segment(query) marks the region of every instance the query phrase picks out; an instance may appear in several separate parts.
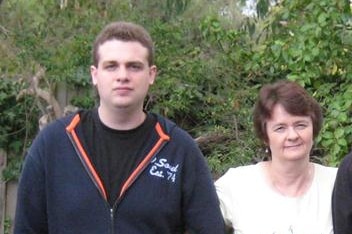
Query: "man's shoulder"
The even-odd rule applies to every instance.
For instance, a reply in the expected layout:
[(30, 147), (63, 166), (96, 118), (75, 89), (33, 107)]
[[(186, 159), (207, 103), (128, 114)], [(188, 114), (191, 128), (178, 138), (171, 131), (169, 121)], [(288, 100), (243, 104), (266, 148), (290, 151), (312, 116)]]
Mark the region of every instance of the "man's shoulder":
[(352, 151), (344, 157), (341, 162), (340, 167), (343, 166), (352, 167)]
[(155, 118), (156, 118), (156, 121), (165, 129), (170, 129), (178, 126), (177, 125), (175, 122), (168, 118), (159, 114), (153, 113), (148, 113), (151, 115)]
[(165, 133), (171, 136), (172, 135), (173, 137), (178, 136), (187, 138), (191, 138), (190, 134), (185, 130), (182, 128), (172, 120), (166, 117), (162, 116), (158, 114), (152, 114), (156, 117), (157, 121), (161, 126)]
[(347, 180), (351, 181), (352, 184), (352, 151), (344, 157), (341, 162), (338, 168), (337, 177), (338, 178), (343, 177)]
[(79, 122), (81, 118), (87, 113), (88, 113), (88, 110), (80, 110), (73, 113), (71, 113), (59, 118), (52, 121), (43, 128), (40, 132), (45, 133), (51, 132), (54, 131), (60, 131), (64, 130), (74, 121), (75, 117), (78, 117)]

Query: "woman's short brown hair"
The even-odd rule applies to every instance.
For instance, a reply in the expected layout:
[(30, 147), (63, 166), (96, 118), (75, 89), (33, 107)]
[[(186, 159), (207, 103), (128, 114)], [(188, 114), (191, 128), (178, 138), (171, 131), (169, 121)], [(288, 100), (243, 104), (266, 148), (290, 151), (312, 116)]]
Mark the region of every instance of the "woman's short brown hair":
[(270, 119), (275, 105), (281, 104), (289, 114), (299, 116), (310, 116), (313, 124), (313, 138), (315, 138), (319, 133), (321, 129), (323, 120), (322, 111), (318, 102), (311, 96), (308, 93), (305, 89), (296, 83), (288, 80), (281, 80), (271, 84), (266, 85), (261, 88), (255, 105), (253, 117), (254, 127), (256, 133), (258, 137), (264, 144), (268, 144), (268, 137), (266, 129), (266, 121)]
[(147, 59), (150, 66), (154, 64), (154, 47), (152, 39), (150, 35), (145, 28), (141, 26), (134, 23), (129, 22), (117, 21), (119, 22), (114, 22), (107, 25), (99, 34), (96, 38), (93, 47), (92, 51), (93, 61), (94, 66), (98, 67), (99, 59), (99, 55), (98, 50), (100, 45), (101, 45), (107, 41), (117, 39), (115, 40), (127, 41), (125, 42), (133, 41), (141, 43), (148, 51), (148, 55)]

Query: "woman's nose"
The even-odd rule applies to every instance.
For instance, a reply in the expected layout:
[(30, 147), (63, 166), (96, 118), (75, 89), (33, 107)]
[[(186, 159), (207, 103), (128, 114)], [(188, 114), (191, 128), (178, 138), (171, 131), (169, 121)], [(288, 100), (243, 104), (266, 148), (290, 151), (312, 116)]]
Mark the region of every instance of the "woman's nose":
[(293, 140), (298, 138), (299, 137), (299, 133), (298, 135), (297, 130), (292, 127), (291, 126), (288, 130), (288, 139), (292, 140), (293, 138)]

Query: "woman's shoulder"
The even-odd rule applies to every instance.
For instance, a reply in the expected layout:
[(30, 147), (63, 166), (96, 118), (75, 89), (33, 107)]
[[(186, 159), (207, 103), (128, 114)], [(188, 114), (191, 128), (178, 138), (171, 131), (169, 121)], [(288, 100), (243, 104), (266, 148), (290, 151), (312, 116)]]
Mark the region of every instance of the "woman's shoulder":
[(243, 165), (231, 168), (225, 173), (227, 174), (240, 174), (253, 173), (255, 171), (259, 170), (259, 164), (253, 164), (249, 165)]
[(322, 165), (321, 164), (313, 163), (314, 166), (316, 171), (318, 171), (320, 173), (325, 174), (336, 175), (338, 167), (337, 169), (337, 167), (333, 167)]
[(217, 183), (224, 183), (229, 182), (233, 184), (236, 183), (247, 183), (251, 180), (257, 178), (259, 174), (261, 169), (259, 165), (258, 164), (254, 164), (252, 165), (247, 165), (239, 166), (228, 169), (228, 171), (222, 176), (217, 180)]
[(336, 176), (337, 172), (337, 168), (335, 167), (325, 166), (320, 164), (314, 163), (313, 164), (315, 168), (315, 174), (317, 179), (324, 181), (329, 181), (332, 183), (334, 183)]

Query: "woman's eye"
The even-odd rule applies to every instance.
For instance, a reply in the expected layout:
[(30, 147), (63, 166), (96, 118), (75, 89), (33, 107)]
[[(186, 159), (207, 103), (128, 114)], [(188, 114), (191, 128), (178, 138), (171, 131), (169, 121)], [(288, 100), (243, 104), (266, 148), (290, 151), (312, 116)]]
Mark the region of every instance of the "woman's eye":
[(278, 127), (273, 130), (276, 132), (280, 132), (284, 131), (284, 127)]
[(307, 125), (305, 124), (298, 124), (297, 127), (299, 129), (303, 129), (307, 127)]

